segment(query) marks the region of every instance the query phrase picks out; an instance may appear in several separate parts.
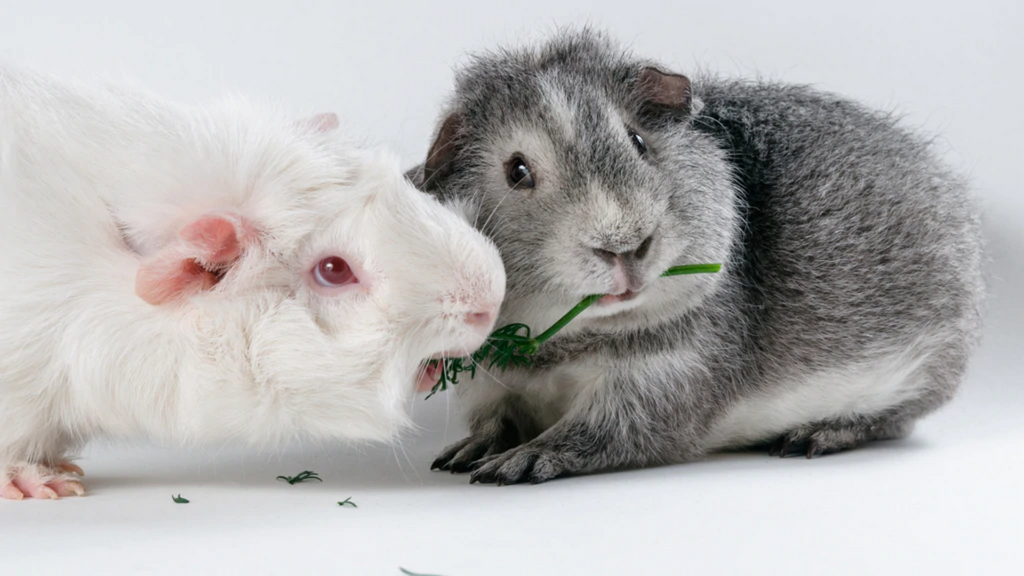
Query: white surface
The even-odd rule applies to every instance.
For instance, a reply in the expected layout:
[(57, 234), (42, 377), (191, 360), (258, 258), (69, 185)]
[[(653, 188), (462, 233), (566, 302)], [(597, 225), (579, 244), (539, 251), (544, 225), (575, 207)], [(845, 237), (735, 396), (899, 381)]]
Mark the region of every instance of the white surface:
[[(951, 160), (970, 174), (985, 205), (993, 273), (988, 336), (962, 395), (946, 409), (923, 422), (912, 438), (811, 461), (771, 459), (762, 454), (730, 454), (682, 466), (561, 480), (539, 486), (471, 487), (465, 478), (426, 470), (437, 451), (464, 431), (447, 396), (416, 403), (417, 420), (426, 430), (396, 447), (307, 446), (273, 456), (229, 447), (194, 452), (94, 444), (80, 462), (87, 472), (88, 497), (52, 502), (0, 502), (0, 574), (314, 574), (399, 575), (398, 567), (445, 576), (532, 574), (1019, 574), (1024, 557), (1024, 387), (1020, 386), (1024, 274), (1018, 254), (1024, 249), (1024, 197), (1020, 182), (1024, 51), (1022, 7), (1013, 1), (825, 3), (818, 1), (672, 3), (656, 10), (620, 1), (484, 3), (421, 3), (406, 7), (377, 2), (179, 2), (160, 8), (129, 0), (55, 3), (0, 0), (0, 58), (64, 75), (122, 74), (176, 100), (203, 101), (227, 89), (282, 102), (302, 113), (336, 109), (356, 131), (395, 148), (410, 165), (422, 159), (441, 100), (452, 84), (451, 69), (470, 51), (502, 41), (540, 37), (557, 24), (589, 22), (610, 29), (641, 52), (688, 72), (696, 63), (713, 70), (815, 84), (906, 113), (910, 122), (938, 132)], [(290, 486), (273, 478), (307, 469), (318, 471), (326, 482)], [(172, 492), (193, 500), (188, 506), (171, 503)], [(339, 508), (336, 503), (350, 495), (359, 508)]]

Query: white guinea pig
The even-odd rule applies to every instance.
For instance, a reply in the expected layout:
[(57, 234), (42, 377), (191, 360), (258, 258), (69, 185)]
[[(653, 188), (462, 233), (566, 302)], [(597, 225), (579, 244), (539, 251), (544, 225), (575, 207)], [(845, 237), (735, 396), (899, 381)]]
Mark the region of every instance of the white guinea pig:
[(69, 458), (91, 436), (143, 436), (180, 444), (239, 439), (263, 446), (296, 437), (388, 440), (409, 423), (406, 411), (424, 360), (443, 353), (461, 354), (478, 346), (490, 332), (504, 293), (505, 274), (496, 248), (467, 223), (407, 182), (392, 157), (359, 149), (340, 136), (332, 113), (298, 123), (236, 100), (198, 108), (175, 105), (134, 90), (66, 83), (18, 69), (0, 67), (0, 494), (6, 498), (55, 498), (85, 491)]

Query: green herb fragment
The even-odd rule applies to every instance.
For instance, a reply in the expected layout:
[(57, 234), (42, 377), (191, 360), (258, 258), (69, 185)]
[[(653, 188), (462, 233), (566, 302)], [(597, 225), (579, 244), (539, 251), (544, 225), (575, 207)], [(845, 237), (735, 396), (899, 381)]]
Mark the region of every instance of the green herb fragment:
[(184, 498), (182, 498), (180, 494), (176, 496), (172, 495), (172, 499), (175, 503), (182, 504), (186, 504), (190, 502), (190, 501)]
[(309, 471), (304, 471), (293, 477), (285, 476), (278, 476), (277, 479), (285, 481), (292, 485), (310, 480), (316, 480), (322, 482), (322, 479), (315, 472)]
[(400, 571), (404, 574), (408, 576), (439, 576), (437, 575), (425, 574), (417, 573), (410, 571), (404, 568), (400, 567)]
[(338, 505), (343, 507), (347, 505), (349, 505), (355, 508), (357, 505), (353, 502), (351, 502), (351, 497), (344, 499), (344, 501), (338, 502)]
[[(528, 325), (517, 323), (506, 325), (492, 332), (483, 345), (469, 357), (444, 359), (440, 377), (426, 398), (428, 399), (439, 391), (445, 391), (451, 385), (457, 385), (460, 374), (469, 372), (469, 379), (475, 378), (477, 366), (484, 366), (488, 371), (496, 367), (503, 372), (510, 367), (531, 365), (531, 357), (536, 353), (540, 346), (571, 322), (574, 318), (605, 295), (596, 293), (585, 298), (546, 330), (534, 338)], [(673, 267), (662, 273), (660, 277), (665, 277), (689, 274), (716, 273), (720, 271), (721, 263), (684, 265)], [(429, 360), (431, 367), (436, 367), (439, 360)]]

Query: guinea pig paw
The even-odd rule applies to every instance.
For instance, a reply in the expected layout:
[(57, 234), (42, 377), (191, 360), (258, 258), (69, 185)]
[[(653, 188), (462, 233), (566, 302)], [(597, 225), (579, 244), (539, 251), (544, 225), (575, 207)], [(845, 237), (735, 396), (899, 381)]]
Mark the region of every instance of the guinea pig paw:
[(77, 477), (84, 474), (81, 468), (71, 462), (62, 462), (56, 466), (51, 466), (27, 462), (8, 467), (4, 472), (0, 486), (0, 497), (13, 500), (21, 500), (25, 498), (46, 499), (51, 499), (55, 500), (67, 496), (82, 496), (86, 493), (84, 487)]
[(527, 444), (483, 460), (478, 468), (470, 474), (470, 483), (492, 483), (500, 486), (502, 485), (524, 483), (539, 484), (563, 475), (576, 471), (572, 463), (575, 459), (550, 448)]
[(499, 455), (513, 446), (508, 442), (504, 441), (500, 438), (487, 435), (472, 435), (447, 447), (431, 465), (431, 470), (447, 470), (454, 474), (469, 472), (478, 468), (488, 458)]
[(817, 423), (800, 427), (788, 433), (781, 436), (769, 446), (769, 456), (778, 456), (782, 458), (797, 455), (804, 455), (807, 459), (855, 448), (867, 440), (858, 426), (846, 426), (838, 424)]

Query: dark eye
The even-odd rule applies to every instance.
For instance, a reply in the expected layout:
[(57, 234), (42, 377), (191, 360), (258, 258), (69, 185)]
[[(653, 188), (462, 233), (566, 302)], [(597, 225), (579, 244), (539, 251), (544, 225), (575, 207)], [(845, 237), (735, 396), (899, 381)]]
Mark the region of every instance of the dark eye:
[(340, 257), (336, 256), (331, 256), (323, 259), (317, 264), (313, 271), (314, 278), (319, 285), (326, 288), (334, 288), (350, 284), (357, 283), (358, 279), (348, 263)]
[(515, 156), (507, 163), (507, 179), (509, 186), (515, 189), (531, 189), (535, 187), (535, 181), (532, 173), (529, 167), (521, 157)]
[(644, 155), (647, 151), (647, 147), (643, 138), (638, 134), (634, 132), (630, 132), (630, 138), (637, 150), (640, 155)]

